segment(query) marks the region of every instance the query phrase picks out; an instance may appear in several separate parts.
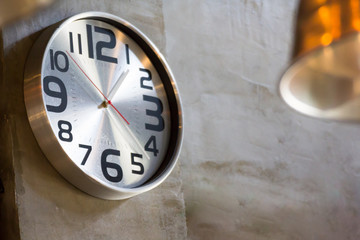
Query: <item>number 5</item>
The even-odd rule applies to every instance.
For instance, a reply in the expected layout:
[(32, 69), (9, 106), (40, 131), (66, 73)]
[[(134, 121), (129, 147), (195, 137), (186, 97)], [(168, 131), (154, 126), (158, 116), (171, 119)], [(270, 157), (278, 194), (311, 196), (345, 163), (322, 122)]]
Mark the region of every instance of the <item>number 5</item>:
[(142, 155), (141, 154), (131, 153), (131, 164), (135, 166), (137, 166), (141, 169), (139, 170), (132, 170), (132, 173), (140, 175), (144, 174), (144, 167), (142, 163), (138, 162), (135, 161), (135, 157), (140, 158), (142, 159)]

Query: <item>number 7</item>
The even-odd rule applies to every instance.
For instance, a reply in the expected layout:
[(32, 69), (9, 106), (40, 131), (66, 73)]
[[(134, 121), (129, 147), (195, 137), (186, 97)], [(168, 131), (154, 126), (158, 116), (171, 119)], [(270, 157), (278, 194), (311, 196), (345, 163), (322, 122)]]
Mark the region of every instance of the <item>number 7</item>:
[(92, 147), (88, 145), (79, 144), (80, 149), (81, 148), (83, 148), (87, 149), (87, 151), (82, 162), (81, 161), (81, 165), (85, 165), (86, 162), (89, 156), (92, 149)]

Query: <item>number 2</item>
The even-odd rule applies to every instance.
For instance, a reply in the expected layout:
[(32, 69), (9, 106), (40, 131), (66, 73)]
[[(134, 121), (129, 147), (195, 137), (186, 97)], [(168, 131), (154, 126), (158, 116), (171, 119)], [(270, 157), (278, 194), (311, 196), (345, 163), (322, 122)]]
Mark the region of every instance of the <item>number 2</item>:
[(150, 81), (152, 80), (152, 76), (150, 70), (142, 68), (139, 68), (139, 71), (144, 72), (148, 75), (146, 77), (144, 76), (140, 78), (140, 84), (141, 88), (152, 90), (153, 90), (153, 87), (151, 86), (146, 85), (145, 86), (144, 81)]

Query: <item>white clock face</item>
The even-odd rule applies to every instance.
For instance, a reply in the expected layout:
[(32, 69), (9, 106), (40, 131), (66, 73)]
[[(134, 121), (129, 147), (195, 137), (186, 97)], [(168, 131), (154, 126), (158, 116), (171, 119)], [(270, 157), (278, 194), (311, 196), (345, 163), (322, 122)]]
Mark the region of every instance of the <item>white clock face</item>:
[(168, 98), (161, 78), (152, 62), (140, 46), (131, 38), (115, 26), (98, 19), (79, 19), (68, 24), (55, 34), (48, 43), (42, 63), (41, 76), (41, 84), (42, 98), (48, 120), (51, 126), (53, 134), (70, 160), (88, 176), (105, 185), (109, 185), (113, 188), (133, 188), (139, 186), (149, 180), (159, 168), (168, 151), (171, 132), (171, 116)]

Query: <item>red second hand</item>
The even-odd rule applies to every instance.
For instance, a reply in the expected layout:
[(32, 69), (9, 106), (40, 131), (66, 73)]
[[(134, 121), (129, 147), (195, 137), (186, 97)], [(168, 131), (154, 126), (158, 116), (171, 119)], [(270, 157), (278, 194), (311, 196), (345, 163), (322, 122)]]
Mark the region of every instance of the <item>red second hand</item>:
[(105, 99), (108, 104), (119, 114), (128, 125), (130, 124), (122, 114), (118, 110), (112, 103), (101, 91), (89, 77), (80, 66), (69, 53), (70, 52), (66, 51), (67, 54), (77, 66), (83, 73), (86, 77), (99, 92)]

